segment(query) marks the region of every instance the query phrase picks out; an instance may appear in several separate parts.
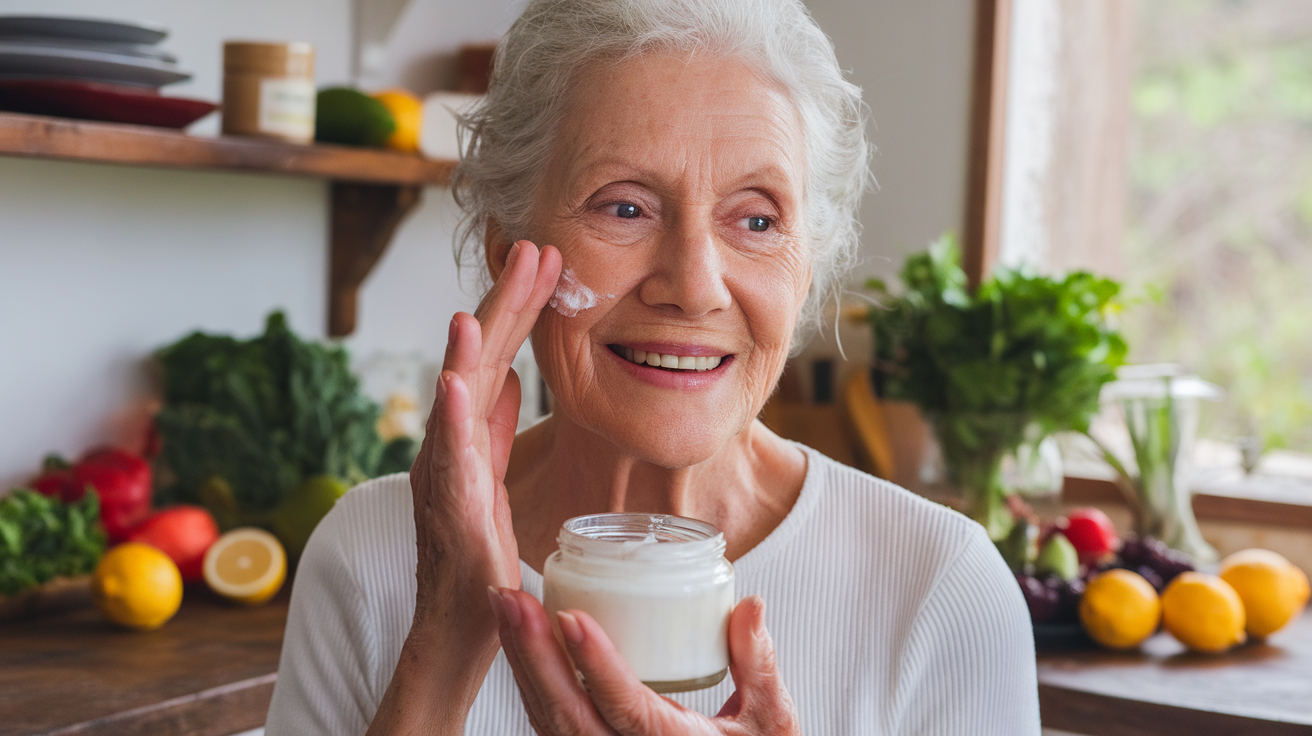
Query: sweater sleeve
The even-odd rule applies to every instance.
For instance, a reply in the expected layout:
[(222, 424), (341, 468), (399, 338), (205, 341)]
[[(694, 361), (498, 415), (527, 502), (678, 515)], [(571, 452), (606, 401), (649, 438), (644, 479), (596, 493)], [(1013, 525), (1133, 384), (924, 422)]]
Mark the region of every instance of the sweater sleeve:
[(1035, 653), (1032, 630), (1026, 605), (1014, 578), (982, 528), (974, 524), (957, 560), (945, 569), (927, 596), (905, 643), (897, 685), (898, 719), (894, 733), (923, 735), (1024, 736), (1040, 734)]
[(329, 514), (312, 535), (298, 566), (276, 682), (265, 729), (267, 736), (363, 734), (367, 730), (374, 706), (369, 687), (374, 658), (370, 637), (373, 629), (365, 599), (340, 544), (333, 522), (341, 522), (341, 515)]

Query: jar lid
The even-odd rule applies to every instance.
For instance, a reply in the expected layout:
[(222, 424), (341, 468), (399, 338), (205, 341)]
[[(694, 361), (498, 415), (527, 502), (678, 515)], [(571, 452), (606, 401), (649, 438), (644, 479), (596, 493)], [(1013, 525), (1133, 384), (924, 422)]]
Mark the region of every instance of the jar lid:
[(242, 73), (263, 74), (272, 76), (313, 77), (313, 47), (310, 43), (297, 41), (285, 42), (228, 41), (224, 43), (224, 73)]
[(634, 561), (676, 561), (720, 557), (725, 549), (724, 536), (715, 526), (700, 520), (677, 516), (634, 513), (606, 513), (573, 517), (563, 524), (557, 539), (561, 550), (577, 554)]

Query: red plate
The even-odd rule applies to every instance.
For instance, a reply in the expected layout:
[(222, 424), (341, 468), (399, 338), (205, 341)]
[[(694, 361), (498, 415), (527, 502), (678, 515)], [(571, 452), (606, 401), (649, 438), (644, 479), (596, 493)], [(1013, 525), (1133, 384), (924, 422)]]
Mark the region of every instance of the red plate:
[(207, 101), (185, 98), (160, 96), (155, 90), (133, 87), (73, 80), (51, 79), (0, 79), (0, 110), (92, 120), (155, 126), (181, 129), (216, 109), (218, 105)]

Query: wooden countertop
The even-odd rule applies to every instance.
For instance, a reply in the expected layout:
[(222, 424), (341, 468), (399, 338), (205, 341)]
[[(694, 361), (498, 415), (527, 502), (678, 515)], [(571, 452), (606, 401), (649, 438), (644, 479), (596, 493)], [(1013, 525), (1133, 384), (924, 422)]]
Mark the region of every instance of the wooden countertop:
[(1264, 643), (1243, 646), (1221, 655), (1192, 654), (1170, 636), (1160, 633), (1144, 644), (1141, 652), (1120, 653), (1094, 649), (1063, 652), (1041, 652), (1038, 657), (1038, 674), (1043, 724), (1048, 727), (1094, 736), (1207, 736), (1211, 734), (1277, 736), (1292, 734), (1312, 735), (1312, 613), (1307, 613)]
[(290, 591), (289, 583), (273, 602), (258, 608), (238, 608), (220, 601), (205, 589), (188, 589), (178, 615), (158, 631), (143, 633), (127, 631), (109, 624), (95, 608), (87, 608), (27, 622), (0, 625), (0, 735), (53, 734), (87, 736), (136, 736), (173, 734), (223, 736), (263, 726), (275, 679)]
[[(262, 726), (272, 692), (287, 613), (290, 585), (272, 603), (255, 609), (236, 608), (218, 600), (204, 589), (190, 589), (178, 615), (158, 632), (132, 633), (108, 624), (95, 609), (88, 608), (24, 623), (0, 625), (0, 735), (223, 736)], [(1191, 655), (1164, 633), (1152, 638), (1140, 652), (1118, 653), (1094, 649), (1039, 653), (1038, 662), (1039, 692), (1044, 726), (1092, 736), (1312, 735), (1312, 616), (1309, 612), (1264, 644), (1247, 645), (1220, 656)]]

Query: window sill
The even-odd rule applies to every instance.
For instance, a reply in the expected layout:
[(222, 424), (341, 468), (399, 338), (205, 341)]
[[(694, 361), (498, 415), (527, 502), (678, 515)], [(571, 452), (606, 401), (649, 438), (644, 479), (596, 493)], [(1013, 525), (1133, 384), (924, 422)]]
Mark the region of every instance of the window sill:
[[(1230, 480), (1209, 482), (1197, 489), (1193, 497), (1193, 510), (1198, 519), (1312, 530), (1312, 488), (1302, 480), (1256, 476)], [(1066, 476), (1062, 493), (1062, 502), (1079, 505), (1124, 504), (1124, 499), (1115, 483), (1107, 477)]]

